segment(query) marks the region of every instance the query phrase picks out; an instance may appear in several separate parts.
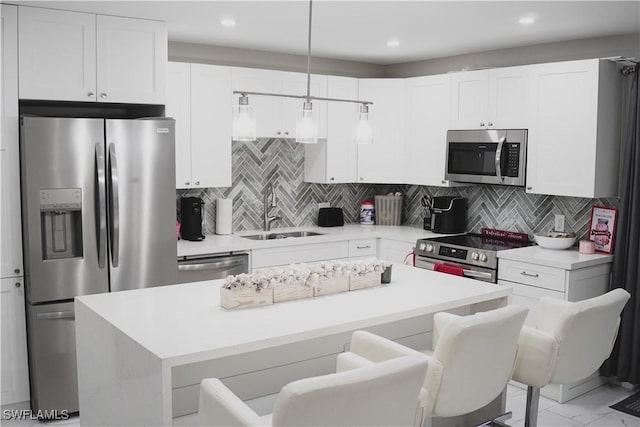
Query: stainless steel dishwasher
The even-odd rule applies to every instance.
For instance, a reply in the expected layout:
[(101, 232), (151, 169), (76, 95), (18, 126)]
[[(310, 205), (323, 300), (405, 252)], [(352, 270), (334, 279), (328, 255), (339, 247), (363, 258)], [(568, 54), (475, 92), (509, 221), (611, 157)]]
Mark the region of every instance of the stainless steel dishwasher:
[(239, 253), (235, 254), (210, 256), (186, 257), (178, 259), (178, 283), (184, 283), (225, 278), (229, 275), (234, 275), (242, 273), (248, 273), (248, 254), (244, 253)]

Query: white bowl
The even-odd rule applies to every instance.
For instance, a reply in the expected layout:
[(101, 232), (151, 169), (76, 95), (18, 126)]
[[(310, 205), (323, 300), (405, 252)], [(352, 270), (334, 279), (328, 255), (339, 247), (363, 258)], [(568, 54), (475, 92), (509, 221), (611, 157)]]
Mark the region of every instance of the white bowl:
[(577, 237), (573, 234), (549, 232), (544, 235), (534, 235), (535, 240), (538, 245), (543, 248), (548, 249), (552, 249), (559, 250), (571, 248), (577, 239)]

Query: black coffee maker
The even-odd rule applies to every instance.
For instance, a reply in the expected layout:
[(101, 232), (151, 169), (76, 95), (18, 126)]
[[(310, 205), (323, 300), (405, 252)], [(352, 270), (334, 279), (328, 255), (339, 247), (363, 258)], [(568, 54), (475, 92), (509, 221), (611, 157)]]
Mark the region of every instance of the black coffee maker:
[(201, 198), (195, 197), (185, 197), (181, 199), (181, 224), (180, 233), (183, 240), (198, 241), (205, 239), (205, 237), (202, 232), (202, 227), (204, 215), (204, 202)]
[(440, 196), (432, 198), (431, 219), (431, 231), (435, 233), (442, 233), (453, 234), (466, 232), (467, 200), (460, 197)]

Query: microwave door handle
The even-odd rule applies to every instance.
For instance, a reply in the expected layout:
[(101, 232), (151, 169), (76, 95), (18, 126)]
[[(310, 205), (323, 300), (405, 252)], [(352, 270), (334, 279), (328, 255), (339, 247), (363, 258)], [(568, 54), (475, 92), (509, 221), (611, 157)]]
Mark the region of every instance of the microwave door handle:
[(503, 146), (505, 141), (506, 141), (506, 137), (503, 137), (499, 139), (497, 150), (496, 149), (495, 162), (496, 176), (500, 182), (503, 182), (503, 179), (501, 169), (501, 163)]

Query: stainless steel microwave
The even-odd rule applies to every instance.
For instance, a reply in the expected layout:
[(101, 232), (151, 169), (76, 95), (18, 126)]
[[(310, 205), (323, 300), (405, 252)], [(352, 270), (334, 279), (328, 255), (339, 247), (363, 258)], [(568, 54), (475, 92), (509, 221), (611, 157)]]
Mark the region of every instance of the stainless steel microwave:
[(489, 130), (448, 130), (447, 135), (446, 167), (445, 178), (451, 181), (519, 186), (525, 186), (527, 139), (528, 130), (524, 129), (491, 129)]

